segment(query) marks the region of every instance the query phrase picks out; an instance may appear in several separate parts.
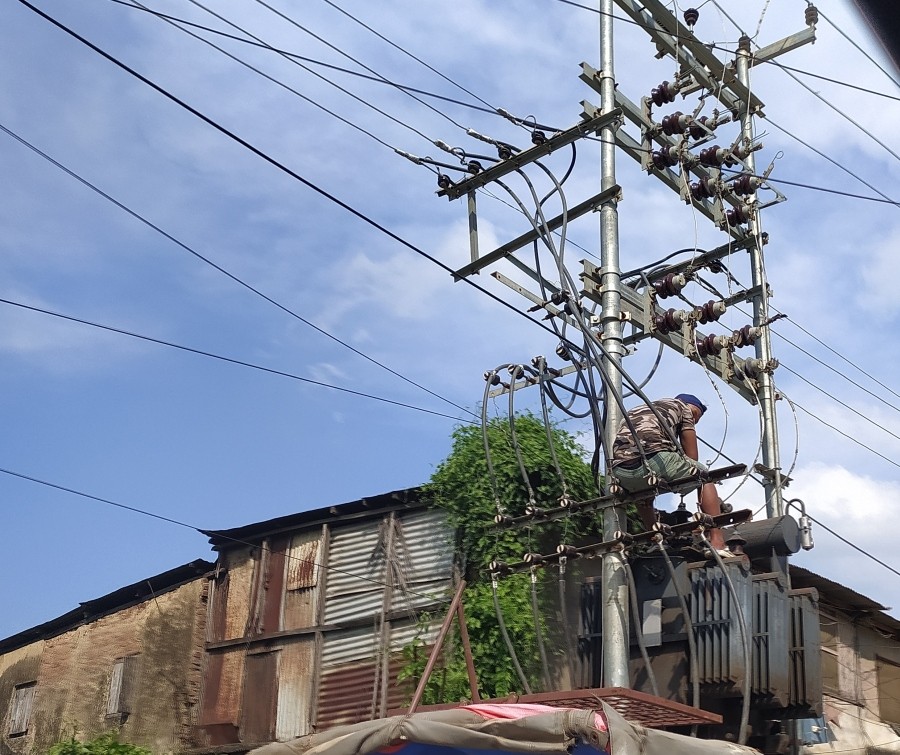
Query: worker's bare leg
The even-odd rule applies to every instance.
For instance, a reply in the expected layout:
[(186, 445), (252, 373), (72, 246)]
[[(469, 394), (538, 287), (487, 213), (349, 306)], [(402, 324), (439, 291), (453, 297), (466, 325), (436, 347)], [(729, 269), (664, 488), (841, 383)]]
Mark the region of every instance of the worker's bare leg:
[[(722, 503), (714, 483), (707, 483), (701, 487), (700, 496), (700, 508), (703, 513), (713, 516), (716, 516), (722, 513), (721, 504)], [(721, 529), (715, 528), (709, 531), (708, 538), (712, 547), (718, 550), (726, 549), (723, 535)]]

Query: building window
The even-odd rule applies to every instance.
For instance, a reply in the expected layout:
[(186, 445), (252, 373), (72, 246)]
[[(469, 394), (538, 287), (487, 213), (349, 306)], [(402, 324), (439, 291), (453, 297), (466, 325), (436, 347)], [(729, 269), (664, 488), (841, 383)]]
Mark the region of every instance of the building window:
[(836, 618), (820, 611), (820, 631), (821, 665), (823, 691), (835, 694), (840, 694), (838, 651), (839, 639), (838, 623)]
[(894, 724), (900, 724), (900, 665), (886, 659), (876, 656), (876, 668), (879, 716), (882, 720)]
[(36, 683), (31, 682), (16, 686), (11, 701), (10, 720), (8, 732), (9, 736), (17, 736), (27, 734), (31, 713)]
[(113, 666), (110, 678), (106, 715), (111, 716), (127, 715), (132, 712), (131, 706), (136, 676), (138, 656), (134, 655), (117, 659)]

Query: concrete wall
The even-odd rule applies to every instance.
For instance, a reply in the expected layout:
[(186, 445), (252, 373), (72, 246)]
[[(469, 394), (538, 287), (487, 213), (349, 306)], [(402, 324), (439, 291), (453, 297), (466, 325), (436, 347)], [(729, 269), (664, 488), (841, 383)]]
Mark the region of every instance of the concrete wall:
[[(0, 712), (3, 716), (3, 728), (0, 732), (0, 755), (35, 755), (45, 753), (52, 744), (74, 735), (83, 741), (109, 730), (118, 732), (121, 740), (144, 746), (159, 754), (177, 752), (193, 745), (190, 736), (199, 699), (207, 580), (200, 577), (184, 585), (55, 636), (0, 656)], [(37, 682), (27, 734), (9, 737), (10, 703), (16, 684)], [(111, 673), (118, 658), (135, 656), (127, 683), (128, 713), (107, 715)]]

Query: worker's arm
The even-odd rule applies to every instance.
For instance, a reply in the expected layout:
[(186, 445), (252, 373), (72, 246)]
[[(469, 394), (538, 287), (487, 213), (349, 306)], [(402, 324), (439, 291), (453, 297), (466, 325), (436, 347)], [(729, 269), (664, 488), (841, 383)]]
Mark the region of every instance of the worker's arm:
[(693, 428), (689, 429), (685, 428), (680, 432), (680, 440), (683, 451), (692, 460), (697, 461), (699, 457), (698, 450), (698, 444), (696, 432)]

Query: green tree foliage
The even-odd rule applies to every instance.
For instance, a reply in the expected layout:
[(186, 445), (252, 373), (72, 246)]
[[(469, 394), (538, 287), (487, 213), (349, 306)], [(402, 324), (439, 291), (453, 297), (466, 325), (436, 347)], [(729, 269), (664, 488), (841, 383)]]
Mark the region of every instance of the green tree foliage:
[(87, 742), (79, 742), (74, 735), (69, 739), (53, 745), (48, 751), (48, 755), (152, 755), (150, 750), (133, 744), (120, 742), (116, 733), (104, 733)]
[[(550, 552), (561, 542), (573, 544), (598, 541), (601, 531), (597, 515), (584, 515), (533, 528), (499, 530), (493, 523), (498, 500), (508, 516), (522, 515), (530, 497), (515, 451), (517, 446), (538, 507), (557, 508), (565, 481), (567, 494), (573, 501), (597, 497), (598, 489), (583, 449), (572, 435), (555, 426), (550, 432), (561, 476), (554, 463), (543, 420), (530, 414), (516, 415), (514, 434), (507, 418), (492, 419), (487, 429), (494, 480), (492, 484), (480, 426), (461, 426), (454, 431), (451, 453), (436, 469), (426, 489), (435, 505), (445, 510), (456, 532), (459, 561), (468, 583), (464, 597), (464, 610), (483, 699), (523, 691), (499, 629), (487, 565), (493, 558), (511, 563), (521, 561), (524, 552)], [(500, 578), (497, 591), (504, 621), (520, 662), (533, 689), (541, 689), (541, 666), (532, 608), (531, 577), (526, 573)], [(456, 701), (471, 697), (459, 636), (452, 636), (445, 645), (442, 662), (430, 678), (424, 703)], [(541, 631), (551, 654), (560, 629), (551, 619), (558, 611), (555, 598), (556, 571), (538, 570)], [(402, 677), (418, 680), (427, 660), (427, 651), (420, 639), (406, 649), (408, 663)], [(442, 620), (442, 615), (424, 618), (423, 626)]]

